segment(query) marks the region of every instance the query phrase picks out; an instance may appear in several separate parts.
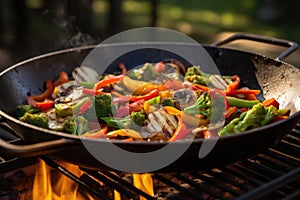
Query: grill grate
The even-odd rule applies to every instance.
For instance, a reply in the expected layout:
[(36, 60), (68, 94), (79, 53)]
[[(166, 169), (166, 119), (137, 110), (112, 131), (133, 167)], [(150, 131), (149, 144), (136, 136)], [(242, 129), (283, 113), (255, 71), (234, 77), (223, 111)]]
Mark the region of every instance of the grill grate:
[[(132, 175), (127, 173), (102, 172), (88, 169), (82, 169), (85, 175), (77, 177), (46, 156), (39, 157), (44, 160), (47, 164), (70, 178), (92, 195), (100, 199), (114, 199), (114, 190), (118, 191), (121, 195), (123, 199), (140, 199), (141, 196), (147, 199), (156, 199), (160, 200), (167, 199), (222, 199), (226, 200), (235, 199), (245, 200), (250, 199), (300, 199), (300, 122), (280, 143), (265, 152), (257, 155), (248, 160), (241, 161), (225, 166), (208, 170), (203, 172), (165, 173), (153, 173), (152, 176), (155, 189), (155, 196), (152, 197), (132, 185)], [(104, 184), (91, 184), (98, 181)]]
[[(139, 199), (139, 195), (147, 199), (215, 199), (257, 199), (261, 198), (272, 199), (294, 199), (300, 196), (300, 125), (298, 124), (280, 143), (267, 151), (244, 161), (237, 162), (230, 165), (201, 172), (181, 173), (155, 173), (152, 175), (156, 194), (153, 198), (133, 186), (131, 182), (133, 178), (129, 175), (125, 176), (119, 175), (109, 172), (100, 172), (92, 170), (82, 169), (88, 176), (97, 179), (107, 185), (121, 193), (125, 199)], [(113, 195), (108, 198), (113, 199)]]

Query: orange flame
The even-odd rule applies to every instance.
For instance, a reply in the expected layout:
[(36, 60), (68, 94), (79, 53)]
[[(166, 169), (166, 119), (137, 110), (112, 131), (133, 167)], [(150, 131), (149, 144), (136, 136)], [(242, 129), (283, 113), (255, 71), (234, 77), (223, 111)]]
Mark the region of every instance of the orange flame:
[[(77, 183), (72, 180), (64, 175), (60, 173), (56, 174), (43, 160), (39, 160), (37, 164), (36, 169), (34, 180), (33, 189), (33, 200), (67, 200), (94, 199), (89, 195), (85, 194), (83, 195), (78, 192), (78, 187)], [(60, 162), (59, 164), (78, 177), (80, 177), (83, 173), (78, 166), (68, 163)]]
[[(133, 174), (133, 183), (135, 187), (150, 195), (150, 196), (154, 196), (154, 193), (153, 182), (151, 174), (147, 173), (143, 174)], [(144, 197), (140, 196), (140, 200), (147, 200)]]

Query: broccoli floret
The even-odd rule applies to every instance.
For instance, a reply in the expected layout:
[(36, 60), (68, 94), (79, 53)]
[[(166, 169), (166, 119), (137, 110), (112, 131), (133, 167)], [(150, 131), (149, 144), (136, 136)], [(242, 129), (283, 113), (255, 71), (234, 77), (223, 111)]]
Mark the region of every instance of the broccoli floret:
[(200, 66), (193, 66), (189, 68), (188, 68), (186, 73), (185, 76), (185, 80), (190, 82), (194, 84), (206, 85), (205, 86), (209, 83), (209, 76), (211, 75), (204, 73), (204, 72), (200, 70)]
[(133, 79), (148, 81), (152, 80), (156, 78), (158, 74), (154, 69), (154, 68), (153, 64), (149, 63), (145, 63), (142, 68), (131, 70), (128, 74), (128, 76)]
[(130, 116), (126, 116), (128, 117), (119, 118), (111, 117), (105, 117), (101, 118), (108, 126), (113, 127), (119, 129), (125, 128), (129, 128), (131, 126), (132, 120)]
[(23, 116), (19, 118), (19, 120), (24, 122), (38, 126), (44, 128), (48, 128), (48, 121), (49, 121), (45, 113), (37, 113), (33, 114), (26, 112)]
[(143, 126), (145, 123), (146, 118), (145, 114), (143, 110), (136, 112), (132, 112), (131, 115), (131, 117), (134, 123), (139, 126)]
[(164, 98), (161, 103), (162, 106), (170, 106), (174, 107), (174, 100), (171, 98)]
[(270, 120), (269, 118), (275, 114), (271, 114), (275, 110), (271, 109), (269, 110), (271, 111), (267, 111), (264, 106), (260, 104), (256, 104), (249, 110), (240, 115), (240, 117), (234, 119), (221, 130), (219, 131), (218, 135), (221, 136), (229, 135), (238, 133), (246, 131), (252, 129), (257, 128), (263, 125), (262, 121), (266, 120)]
[(260, 104), (256, 104), (248, 111), (244, 119), (236, 126), (237, 132), (241, 132), (259, 127), (261, 126), (261, 122), (264, 120), (265, 116), (265, 108), (264, 106)]
[(112, 98), (111, 95), (105, 94), (98, 94), (100, 95), (96, 95), (94, 100), (93, 102), (93, 106), (94, 106), (97, 118), (99, 119), (103, 117), (105, 117), (112, 116), (112, 112), (113, 114), (115, 110), (115, 107), (112, 102)]
[(17, 105), (16, 111), (16, 115), (15, 113), (16, 117), (18, 117), (19, 118), (23, 116), (26, 112), (32, 114), (36, 113), (41, 112), (41, 109), (39, 108), (35, 108), (30, 105), (19, 105), (18, 107)]
[(196, 102), (192, 105), (185, 108), (184, 107), (184, 112), (188, 114), (204, 114), (202, 115), (208, 116), (210, 115), (211, 105), (211, 101), (209, 95), (205, 92), (203, 92), (199, 97)]
[(82, 116), (77, 116), (79, 117), (74, 117), (70, 118), (63, 123), (63, 127), (64, 129), (67, 133), (71, 133), (73, 135), (81, 135), (89, 130), (89, 125), (87, 119), (86, 119)]

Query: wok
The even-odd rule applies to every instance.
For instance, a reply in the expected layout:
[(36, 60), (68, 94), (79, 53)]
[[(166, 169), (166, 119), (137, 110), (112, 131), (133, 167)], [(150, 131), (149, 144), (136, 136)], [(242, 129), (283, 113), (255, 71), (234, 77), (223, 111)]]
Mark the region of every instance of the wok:
[[(291, 116), (284, 120), (236, 135), (219, 138), (214, 147), (205, 157), (199, 158), (199, 151), (205, 139), (195, 139), (178, 159), (169, 165), (157, 170), (167, 172), (201, 170), (226, 164), (239, 160), (248, 158), (267, 149), (282, 139), (297, 123), (300, 118), (299, 106), (300, 84), (300, 70), (281, 60), (297, 49), (297, 44), (290, 41), (265, 37), (249, 34), (236, 34), (229, 38), (211, 45), (203, 45), (218, 67), (221, 74), (228, 75), (238, 74), (244, 85), (254, 89), (260, 89), (266, 98), (274, 97), (279, 100), (281, 104), (291, 109)], [(10, 156), (19, 156), (24, 157), (29, 156), (46, 155), (58, 160), (63, 160), (83, 167), (101, 170), (116, 170), (97, 159), (86, 149), (84, 143), (93, 146), (100, 146), (109, 149), (109, 141), (98, 139), (98, 140), (83, 138), (60, 132), (45, 129), (21, 122), (13, 117), (13, 113), (17, 105), (24, 103), (28, 94), (33, 93), (37, 94), (43, 91), (45, 79), (55, 79), (61, 70), (65, 70), (70, 73), (75, 67), (79, 66), (95, 46), (87, 46), (59, 51), (35, 57), (19, 63), (0, 73), (1, 96), (0, 107), (1, 126), (19, 137), (24, 141), (23, 145), (12, 144), (0, 139), (0, 155), (5, 157)], [(171, 47), (194, 48), (193, 44), (176, 43), (156, 44), (151, 48), (146, 48), (133, 51), (116, 58), (109, 69), (113, 72), (115, 64), (121, 61), (127, 66), (135, 66), (151, 61), (155, 62), (172, 57), (188, 65), (188, 62), (180, 56), (161, 49), (162, 45)], [(250, 52), (218, 47), (223, 44), (242, 39), (288, 47), (286, 51), (276, 58), (272, 58)], [(112, 143), (131, 152), (151, 152), (164, 147), (167, 142), (125, 142), (116, 141)], [(97, 47), (104, 52), (117, 51), (119, 46), (131, 44), (115, 44)], [(186, 145), (186, 141), (180, 141), (172, 144), (175, 149)], [(207, 142), (215, 142), (214, 139), (206, 139)], [(136, 169), (127, 169), (127, 171), (136, 172)], [(123, 165), (130, 165), (126, 161)], [(262, 100), (264, 96), (258, 96)]]

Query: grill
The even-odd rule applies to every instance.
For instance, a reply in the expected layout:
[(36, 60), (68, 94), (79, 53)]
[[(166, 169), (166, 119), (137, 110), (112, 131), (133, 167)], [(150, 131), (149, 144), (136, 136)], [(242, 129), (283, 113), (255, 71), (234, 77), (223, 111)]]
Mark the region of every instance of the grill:
[[(114, 190), (118, 191), (121, 195), (123, 199), (140, 199), (141, 196), (147, 199), (156, 199), (160, 200), (167, 199), (246, 199), (299, 199), (300, 195), (300, 121), (293, 130), (280, 142), (275, 146), (262, 153), (255, 156), (249, 159), (236, 162), (229, 165), (203, 171), (195, 172), (173, 173), (152, 173), (155, 195), (156, 196), (152, 197), (132, 185), (132, 174), (99, 171), (81, 168), (84, 173), (79, 178), (64, 168), (57, 162), (46, 156), (40, 156), (39, 158), (45, 161), (48, 166), (65, 175), (74, 181), (82, 188), (97, 199), (114, 199)], [(0, 166), (0, 175), (8, 172), (36, 162), (38, 158), (16, 158), (8, 160), (3, 157)], [(3, 180), (0, 183), (1, 188), (0, 199), (15, 199), (10, 196), (15, 197), (15, 191), (7, 187), (7, 181)], [(18, 143), (18, 139), (10, 141)], [(24, 188), (23, 191), (31, 188)], [(99, 182), (103, 183), (100, 186)]]

